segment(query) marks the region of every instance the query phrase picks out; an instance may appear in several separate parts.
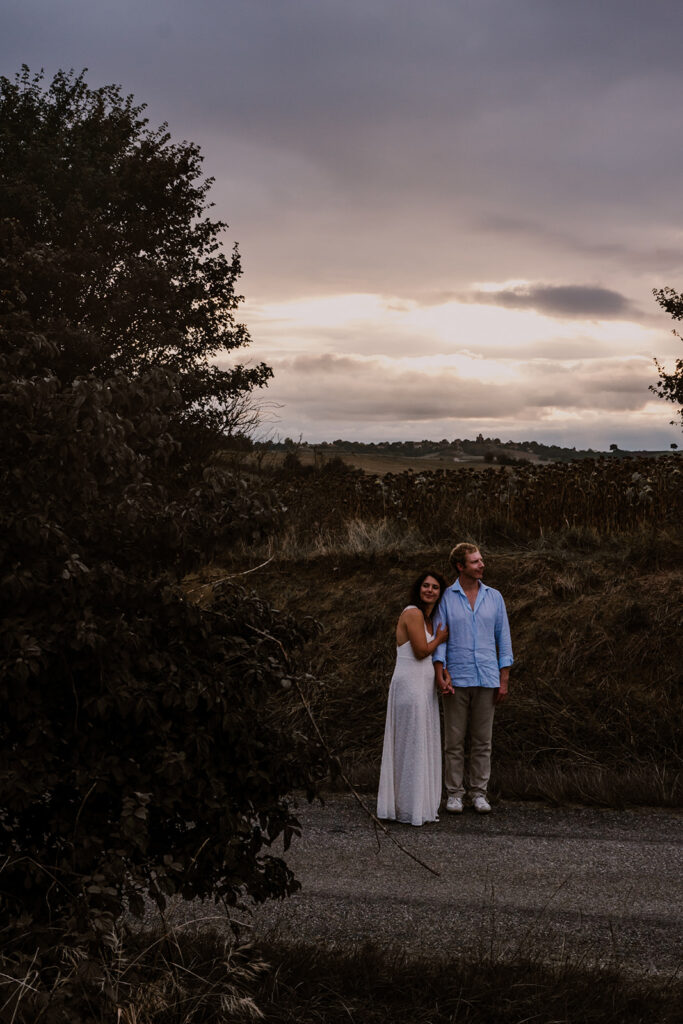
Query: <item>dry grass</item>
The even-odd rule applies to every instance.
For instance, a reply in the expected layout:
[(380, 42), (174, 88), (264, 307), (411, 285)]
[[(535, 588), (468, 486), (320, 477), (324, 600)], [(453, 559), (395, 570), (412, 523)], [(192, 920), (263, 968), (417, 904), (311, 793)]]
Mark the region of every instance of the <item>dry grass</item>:
[(280, 562), (297, 562), (332, 557), (366, 557), (393, 551), (418, 551), (425, 545), (417, 529), (406, 527), (385, 518), (370, 522), (355, 517), (344, 523), (340, 529), (335, 531), (316, 525), (309, 527), (288, 526), (276, 536), (269, 539), (262, 552), (267, 557), (274, 557)]
[(492, 795), (521, 800), (539, 800), (557, 805), (571, 803), (618, 808), (630, 805), (651, 806), (679, 806), (681, 794), (681, 775), (679, 770), (670, 770), (655, 763), (644, 762), (640, 766), (621, 768), (574, 764), (557, 764), (538, 767), (509, 764), (494, 768), (490, 786)]
[(493, 950), (481, 950), (471, 959), (442, 958), (410, 959), (399, 952), (387, 953), (368, 945), (348, 951), (270, 945), (263, 948), (239, 946), (212, 930), (185, 930), (111, 936), (110, 956), (95, 961), (73, 951), (61, 961), (11, 977), (18, 965), (5, 955), (0, 962), (0, 1020), (5, 1024), (241, 1024), (387, 1024), (520, 1024), (531, 1021), (549, 1024), (668, 1024), (675, 1021), (682, 985), (674, 979), (623, 976), (617, 962), (609, 969), (597, 969), (558, 950), (555, 965), (549, 965), (543, 942), (533, 938), (513, 963)]
[(278, 968), (265, 978), (263, 1007), (268, 1024), (461, 1024), (520, 1024), (531, 1021), (541, 1024), (641, 1024), (647, 1021), (665, 1024), (676, 1019), (676, 998), (680, 991), (674, 984), (644, 979), (628, 981), (617, 971), (596, 971), (565, 957), (557, 967), (548, 967), (535, 958), (510, 963), (486, 955), (471, 961), (452, 958), (411, 961), (400, 953), (388, 955), (369, 945), (352, 952), (326, 951), (305, 947), (298, 949), (268, 948), (264, 954)]
[[(596, 548), (553, 545), (547, 540), (528, 548), (487, 551), (487, 582), (503, 591), (510, 615), (515, 653), (511, 698), (497, 712), (492, 790), (498, 796), (621, 806), (627, 804), (676, 805), (681, 794), (681, 762), (678, 729), (681, 713), (680, 640), (683, 622), (683, 573), (680, 567), (680, 544), (670, 535), (649, 548), (638, 535)], [(324, 633), (305, 653), (302, 670), (314, 678), (305, 684), (315, 714), (329, 742), (355, 784), (372, 790), (377, 782), (388, 687), (393, 668), (395, 620), (406, 601), (407, 586), (420, 570), (430, 566), (451, 576), (443, 549), (381, 549), (381, 533), (358, 554), (350, 548), (294, 561), (276, 560), (248, 579), (261, 594), (297, 615), (314, 615), (324, 626)], [(289, 714), (301, 714), (293, 697)]]
[(259, 953), (251, 947), (237, 945), (233, 938), (199, 922), (187, 927), (131, 933), (123, 927), (112, 930), (99, 957), (84, 949), (72, 946), (36, 951), (31, 956), (6, 953), (0, 957), (0, 1020), (5, 1024), (109, 1024), (202, 1024), (206, 1022), (248, 1024), (265, 1019), (255, 1000), (264, 972), (270, 969)]

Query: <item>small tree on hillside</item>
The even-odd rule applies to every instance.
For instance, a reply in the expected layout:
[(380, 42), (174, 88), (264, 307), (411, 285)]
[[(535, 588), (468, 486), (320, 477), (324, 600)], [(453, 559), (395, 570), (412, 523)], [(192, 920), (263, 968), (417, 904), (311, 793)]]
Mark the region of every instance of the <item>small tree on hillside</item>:
[[(661, 398), (673, 402), (679, 406), (678, 415), (683, 430), (683, 358), (676, 359), (674, 371), (669, 374), (658, 360), (655, 361), (659, 375), (659, 382), (655, 385), (651, 385), (649, 389)], [(653, 293), (659, 305), (677, 321), (683, 319), (683, 293), (677, 293), (672, 288), (666, 287), (662, 289), (655, 289)], [(673, 332), (680, 340), (681, 336), (675, 329)], [(671, 421), (673, 426), (677, 422), (675, 419)]]

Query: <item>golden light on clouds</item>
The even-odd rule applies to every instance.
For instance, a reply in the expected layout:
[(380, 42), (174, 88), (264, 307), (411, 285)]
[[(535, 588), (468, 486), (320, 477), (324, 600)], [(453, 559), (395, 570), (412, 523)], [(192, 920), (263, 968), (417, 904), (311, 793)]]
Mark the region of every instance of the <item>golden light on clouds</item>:
[[(254, 341), (253, 355), (272, 364), (276, 374), (268, 394), (277, 405), (284, 433), (300, 433), (311, 440), (342, 436), (346, 420), (346, 435), (372, 440), (390, 436), (470, 436), (497, 424), (496, 434), (536, 436), (540, 427), (569, 442), (590, 432), (610, 438), (627, 415), (634, 429), (655, 428), (663, 413), (647, 388), (654, 378), (652, 357), (662, 346), (662, 330), (637, 317), (557, 316), (532, 308), (509, 308), (482, 300), (485, 295), (533, 301), (537, 293), (527, 280), (479, 283), (466, 293), (429, 304), (381, 294), (349, 293), (255, 305), (245, 311)], [(612, 302), (606, 291), (581, 289), (579, 301)], [(539, 295), (556, 303), (559, 289), (546, 288)]]
[[(559, 319), (533, 309), (512, 309), (476, 302), (453, 299), (430, 305), (371, 294), (345, 294), (245, 306), (244, 314), (256, 344), (274, 350), (347, 351), (344, 339), (353, 339), (353, 350), (359, 354), (373, 354), (405, 359), (461, 353), (464, 367), (494, 351), (497, 360), (524, 358), (533, 346), (554, 346), (556, 358), (570, 359), (588, 349), (596, 353), (619, 356), (658, 351), (662, 331), (632, 320), (586, 319)], [(486, 285), (491, 290), (502, 291), (510, 282), (498, 286)]]
[(475, 381), (482, 383), (512, 383), (522, 379), (523, 365), (514, 362), (494, 360), (467, 353), (458, 353), (451, 355), (405, 356), (397, 360), (389, 360), (395, 368), (397, 363), (404, 371), (430, 375), (441, 378), (446, 374), (453, 378), (464, 382)]

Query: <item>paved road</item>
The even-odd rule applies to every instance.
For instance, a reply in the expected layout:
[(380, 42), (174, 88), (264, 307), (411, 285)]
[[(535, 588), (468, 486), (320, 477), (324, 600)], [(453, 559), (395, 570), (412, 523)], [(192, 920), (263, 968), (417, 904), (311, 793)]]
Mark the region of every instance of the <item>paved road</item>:
[(400, 852), (386, 836), (379, 835), (350, 794), (328, 796), (325, 805), (301, 803), (298, 813), (304, 832), (285, 856), (304, 886), (296, 897), (255, 910), (254, 935), (324, 944), (332, 948), (372, 941), (386, 947), (414, 950), (429, 955), (491, 955), (507, 959), (529, 955), (555, 961), (567, 955), (594, 965), (619, 964), (623, 970), (669, 974), (683, 968), (681, 937), (683, 862), (680, 813), (658, 810), (615, 811), (580, 808), (561, 809), (526, 804), (499, 804), (491, 815), (443, 815), (440, 822), (416, 828), (391, 824), (390, 830), (407, 848), (441, 872), (437, 878)]

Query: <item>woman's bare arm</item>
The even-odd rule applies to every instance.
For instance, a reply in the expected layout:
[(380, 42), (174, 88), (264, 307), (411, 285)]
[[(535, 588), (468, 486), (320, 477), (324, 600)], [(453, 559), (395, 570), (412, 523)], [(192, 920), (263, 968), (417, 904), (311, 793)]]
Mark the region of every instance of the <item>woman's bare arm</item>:
[(448, 629), (440, 625), (433, 640), (428, 641), (425, 633), (424, 618), (422, 612), (417, 608), (408, 608), (403, 611), (399, 619), (397, 627), (397, 645), (410, 641), (413, 652), (417, 658), (424, 659), (433, 653), (439, 645), (448, 638)]

